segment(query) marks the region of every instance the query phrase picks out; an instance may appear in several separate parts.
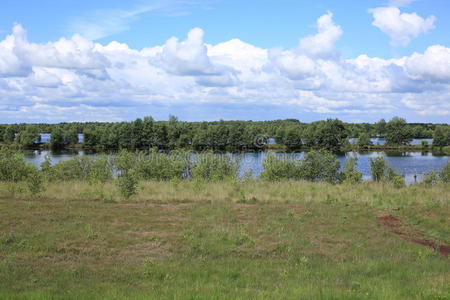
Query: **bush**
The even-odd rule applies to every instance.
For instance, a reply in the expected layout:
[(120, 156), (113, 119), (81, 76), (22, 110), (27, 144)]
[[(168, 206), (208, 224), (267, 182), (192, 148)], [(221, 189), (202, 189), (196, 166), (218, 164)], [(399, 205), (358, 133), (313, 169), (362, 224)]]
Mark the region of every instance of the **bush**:
[(117, 180), (117, 186), (119, 187), (119, 191), (122, 196), (126, 199), (128, 199), (137, 193), (138, 180), (134, 170), (133, 170), (128, 171), (128, 172), (121, 174)]
[(271, 153), (267, 155), (264, 159), (263, 164), (263, 170), (260, 176), (263, 179), (271, 181), (279, 181), (285, 179), (300, 179), (300, 161), (295, 159), (292, 157), (280, 158)]
[(112, 179), (113, 175), (113, 165), (110, 158), (106, 156), (99, 156), (95, 158), (89, 158), (86, 156), (79, 156), (69, 160), (60, 162), (53, 167), (49, 167), (49, 162), (45, 162), (42, 169), (46, 175), (50, 180), (84, 180), (94, 182), (105, 182)]
[(342, 179), (344, 183), (351, 184), (360, 183), (362, 180), (362, 173), (356, 169), (358, 159), (355, 157), (348, 157), (346, 161), (343, 172), (342, 173)]
[(239, 164), (239, 160), (230, 156), (232, 155), (221, 155), (210, 153), (206, 153), (198, 156), (196, 161), (193, 165), (192, 172), (192, 179), (200, 179), (208, 181), (217, 181), (227, 179), (233, 179), (237, 178), (237, 173)]
[(29, 174), (31, 174), (36, 168), (31, 164), (25, 162), (23, 155), (7, 147), (2, 147), (0, 150), (0, 181), (9, 181), (14, 182), (23, 181), (27, 179)]
[(446, 183), (450, 183), (450, 159), (447, 164), (439, 171), (439, 177), (442, 182)]
[(386, 169), (388, 168), (388, 164), (384, 157), (377, 157), (375, 158), (371, 158), (370, 161), (370, 165), (372, 180), (376, 182), (378, 182), (382, 181), (385, 176)]
[(403, 187), (405, 184), (403, 176), (399, 175), (394, 168), (391, 168), (385, 158), (380, 156), (380, 157), (370, 159), (370, 163), (372, 178), (376, 183), (381, 181), (388, 182), (393, 184), (397, 187)]
[(357, 146), (362, 148), (373, 145), (373, 142), (371, 141), (369, 133), (365, 132), (364, 132), (360, 134), (358, 139), (357, 142)]
[(144, 180), (162, 180), (181, 179), (184, 173), (189, 167), (187, 154), (175, 151), (170, 154), (158, 153), (156, 149), (152, 149), (148, 155), (139, 154), (137, 158), (136, 170), (138, 177)]
[(298, 160), (291, 157), (287, 158), (279, 158), (272, 154), (265, 157), (263, 164), (264, 169), (261, 174), (261, 178), (272, 181), (276, 181), (284, 179), (288, 179), (314, 181), (322, 181), (334, 183), (339, 181), (340, 176), (339, 173), (340, 163), (333, 154), (327, 151), (321, 150), (319, 151), (311, 151), (305, 155), (303, 159)]
[(427, 185), (434, 185), (440, 182), (439, 174), (438, 174), (435, 172), (431, 172), (429, 173), (424, 174), (423, 183)]
[(322, 150), (318, 151), (309, 151), (301, 161), (300, 166), (300, 179), (311, 181), (324, 181), (326, 182), (335, 183), (339, 181), (340, 176), (339, 174), (340, 164), (335, 155), (327, 151)]
[(31, 173), (28, 174), (27, 181), (27, 186), (32, 195), (35, 196), (39, 195), (44, 189), (44, 177), (43, 173), (35, 168), (34, 168)]

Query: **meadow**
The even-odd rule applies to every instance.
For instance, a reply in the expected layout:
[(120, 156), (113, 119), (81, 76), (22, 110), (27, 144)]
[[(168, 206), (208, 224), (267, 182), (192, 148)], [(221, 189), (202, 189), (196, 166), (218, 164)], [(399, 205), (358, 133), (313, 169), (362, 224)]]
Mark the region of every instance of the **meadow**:
[[(378, 181), (362, 181), (350, 164), (340, 171), (329, 153), (317, 152), (301, 161), (278, 160), (270, 155), (265, 164), (266, 169), (261, 178), (236, 178), (235, 162), (207, 154), (189, 167), (190, 176), (183, 179), (182, 153), (157, 159), (132, 153), (124, 153), (113, 159), (102, 157), (89, 162), (81, 158), (51, 166), (48, 162), (39, 170), (29, 167), (19, 156), (11, 153), (0, 156), (0, 249), (0, 299), (9, 299), (314, 299), (450, 299), (450, 189), (446, 169), (430, 175), (425, 183), (408, 186), (399, 183), (399, 177), (380, 159), (373, 164), (374, 172), (381, 176)], [(119, 170), (119, 177), (111, 175), (112, 168)]]

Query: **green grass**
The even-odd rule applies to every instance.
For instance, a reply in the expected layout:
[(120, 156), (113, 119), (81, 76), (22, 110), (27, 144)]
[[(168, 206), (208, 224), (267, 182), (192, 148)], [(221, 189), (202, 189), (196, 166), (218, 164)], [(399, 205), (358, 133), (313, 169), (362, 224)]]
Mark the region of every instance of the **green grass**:
[(448, 185), (420, 186), (396, 189), (389, 185), (366, 183), (353, 186), (290, 182), (271, 183), (260, 181), (209, 183), (191, 181), (145, 182), (140, 183), (139, 194), (127, 201), (121, 199), (113, 184), (91, 185), (81, 182), (53, 183), (38, 197), (22, 192), (19, 185), (0, 184), (0, 299), (161, 299), (252, 299), (256, 298), (279, 299), (450, 299), (450, 258), (442, 257), (434, 250), (402, 239), (388, 232), (377, 220), (377, 216), (392, 215), (400, 217), (404, 222), (419, 229), (429, 238), (450, 244), (450, 197)]

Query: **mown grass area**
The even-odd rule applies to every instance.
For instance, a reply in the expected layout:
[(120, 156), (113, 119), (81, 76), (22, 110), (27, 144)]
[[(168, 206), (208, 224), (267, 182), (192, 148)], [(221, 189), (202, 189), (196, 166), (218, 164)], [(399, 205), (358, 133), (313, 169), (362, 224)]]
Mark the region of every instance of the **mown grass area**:
[(450, 299), (450, 258), (440, 255), (437, 250), (405, 240), (391, 233), (378, 221), (377, 216), (395, 215), (431, 239), (450, 244), (450, 186), (442, 184), (429, 187), (420, 185), (397, 189), (387, 184), (365, 183), (354, 185), (337, 185), (291, 181), (272, 183), (259, 180), (210, 182), (176, 180), (163, 182), (140, 182), (138, 195), (124, 201), (113, 183), (91, 184), (80, 182), (51, 183), (39, 197), (32, 196), (20, 184), (0, 183), (0, 299), (103, 299), (118, 298), (155, 299), (164, 298), (187, 299), (241, 299), (256, 298), (279, 299)]

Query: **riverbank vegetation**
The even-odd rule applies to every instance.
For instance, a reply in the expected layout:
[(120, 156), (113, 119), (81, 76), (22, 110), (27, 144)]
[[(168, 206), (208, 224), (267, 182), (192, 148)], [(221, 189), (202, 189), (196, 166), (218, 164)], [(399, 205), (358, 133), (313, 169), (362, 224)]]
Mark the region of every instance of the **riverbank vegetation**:
[[(237, 151), (273, 148), (291, 150), (306, 148), (340, 150), (361, 149), (413, 149), (418, 150), (441, 149), (450, 145), (450, 126), (446, 124), (409, 124), (403, 119), (396, 117), (389, 121), (381, 120), (375, 124), (363, 123), (345, 123), (337, 119), (331, 119), (309, 123), (303, 123), (294, 119), (270, 121), (228, 121), (206, 122), (182, 122), (172, 115), (168, 121), (155, 121), (150, 116), (130, 122), (106, 123), (73, 123), (51, 124), (18, 124), (0, 125), (0, 144), (15, 144), (24, 148), (49, 147), (56, 149), (67, 148), (123, 149), (147, 149), (156, 147), (160, 149), (221, 150)], [(420, 139), (433, 139), (432, 144), (425, 141), (420, 145), (413, 146), (409, 144), (413, 138)], [(41, 144), (41, 133), (52, 134), (47, 144)], [(371, 138), (385, 138), (385, 144), (379, 145), (372, 143)], [(78, 134), (82, 134), (82, 140)]]
[[(333, 153), (326, 150), (312, 150), (300, 159), (292, 155), (280, 156), (270, 152), (264, 159), (262, 172), (258, 178), (254, 178), (252, 174), (240, 174), (239, 167), (240, 155), (220, 154), (211, 152), (193, 153), (186, 151), (158, 152), (155, 148), (148, 152), (134, 152), (123, 150), (114, 155), (98, 155), (94, 157), (80, 156), (54, 164), (47, 158), (38, 168), (26, 162), (22, 154), (8, 147), (2, 147), (0, 151), (0, 181), (11, 183), (11, 187), (20, 189), (25, 186), (32, 194), (37, 196), (49, 183), (70, 181), (75, 180), (94, 184), (115, 183), (123, 197), (127, 199), (137, 194), (140, 181), (175, 181), (218, 182), (235, 181), (240, 182), (250, 179), (270, 182), (293, 181), (324, 182), (334, 184), (357, 184), (362, 182), (362, 173), (357, 170), (357, 157), (349, 157), (343, 167)], [(398, 174), (395, 169), (390, 167), (384, 157), (370, 158), (371, 180), (377, 183), (390, 184), (398, 188), (405, 186), (404, 177)], [(450, 183), (450, 161), (442, 169), (425, 175), (423, 184), (427, 185), (444, 184)]]

